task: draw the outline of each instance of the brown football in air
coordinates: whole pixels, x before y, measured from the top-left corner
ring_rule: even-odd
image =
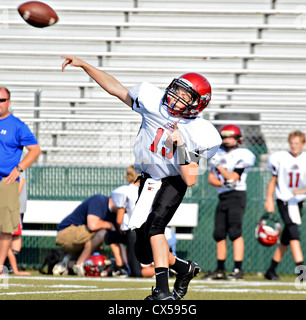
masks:
[[[38,28],[42,28],[50,26],[54,24],[58,21],[58,17],[56,13],[51,7],[46,4],[42,2],[36,1],[32,1],[21,4],[18,8],[18,11],[22,18],[30,25]]]

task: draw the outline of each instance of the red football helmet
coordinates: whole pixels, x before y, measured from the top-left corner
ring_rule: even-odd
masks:
[[[242,133],[240,127],[236,125],[230,124],[228,125],[226,125],[221,128],[220,131],[219,131],[222,138],[229,137],[235,137],[240,144],[241,142]]]
[[[93,254],[87,258],[83,265],[85,275],[87,276],[96,277],[106,277],[108,274],[108,270],[107,270],[111,264],[111,261],[104,256],[99,254]]]
[[[279,221],[277,220],[273,214],[265,213],[261,218],[255,229],[255,236],[259,243],[264,246],[272,246],[276,244],[279,238],[281,230],[281,225]]]
[[[201,75],[197,73],[187,73],[177,78],[175,78],[167,88],[165,91],[165,94],[163,98],[163,104],[167,106],[170,114],[174,116],[180,116],[184,118],[194,118],[202,111],[206,108],[208,104],[211,99],[211,88],[210,84],[206,78]],[[191,101],[186,101],[177,94],[178,87],[184,88],[191,96]],[[186,107],[179,110],[175,110],[175,105],[170,106],[169,101],[171,97],[182,103]]]

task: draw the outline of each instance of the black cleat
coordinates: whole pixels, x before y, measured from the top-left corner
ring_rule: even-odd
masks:
[[[165,293],[156,288],[154,290],[152,286],[152,294],[146,297],[144,300],[175,300],[174,295],[173,297],[172,293]]]
[[[235,281],[240,281],[244,280],[243,275],[243,271],[237,268],[236,267],[228,277],[228,280]]]
[[[279,277],[275,272],[276,271],[268,270],[267,270],[264,276],[266,280],[267,278],[267,280],[280,281],[281,279]]]
[[[175,284],[174,282],[173,295],[175,300],[179,300],[183,298],[186,295],[190,281],[195,277],[196,277],[200,270],[200,268],[197,263],[190,261],[188,261],[190,266],[189,267],[189,271],[186,273],[182,275],[177,274]]]
[[[227,279],[226,275],[225,270],[217,270],[216,268],[216,270],[205,275],[200,279],[208,281],[213,280],[227,280]]]
[[[129,277],[129,272],[127,267],[125,266],[121,267],[115,266],[114,270],[112,272],[112,276],[115,277],[119,277],[124,278]]]

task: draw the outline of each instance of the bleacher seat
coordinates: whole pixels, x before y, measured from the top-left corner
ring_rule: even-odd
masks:
[[[186,72],[197,71],[207,76],[213,86],[213,100],[203,115],[217,125],[223,121],[230,120],[234,112],[250,114],[243,116],[245,123],[255,127],[259,125],[269,152],[281,147],[286,147],[286,140],[282,136],[298,123],[300,128],[305,129],[300,123],[301,111],[304,107],[306,82],[305,75],[306,24],[303,1],[275,0],[258,0],[247,2],[243,0],[223,1],[200,1],[122,0],[113,2],[92,0],[86,2],[75,0],[51,0],[47,3],[59,13],[60,21],[50,28],[39,29],[26,25],[15,8],[20,4],[18,0],[2,0],[0,7],[0,85],[9,87],[12,91],[12,111],[26,121],[38,135],[44,154],[43,162],[47,164],[71,163],[75,162],[88,164],[91,156],[91,165],[99,165],[99,143],[106,143],[108,133],[98,144],[96,131],[111,132],[113,140],[121,142],[121,156],[126,157],[126,161],[107,155],[102,165],[115,164],[126,166],[132,156],[132,151],[124,148],[127,138],[130,143],[135,137],[140,124],[140,117],[120,102],[108,96],[83,71],[68,67],[65,73],[61,72],[61,55],[76,54],[92,64],[112,74],[129,87],[140,81],[149,81],[164,89],[174,77]],[[125,137],[122,132],[107,128],[107,123],[126,123],[130,121],[133,127],[132,134]],[[286,110],[288,104],[291,109],[290,117],[277,110]],[[259,115],[261,124],[251,119],[254,114]],[[35,96],[40,99],[35,109]],[[82,128],[82,121],[87,121],[86,128]],[[222,114],[223,118],[217,120],[216,116]]]

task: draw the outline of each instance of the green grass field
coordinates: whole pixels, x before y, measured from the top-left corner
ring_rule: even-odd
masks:
[[[155,285],[155,279],[131,278],[110,278],[80,277],[72,276],[58,277],[41,275],[36,271],[32,271],[30,276],[27,277],[10,275],[0,283],[0,300],[117,300],[142,300],[151,293],[151,287]],[[202,273],[190,283],[189,290],[184,301],[191,300],[306,300],[306,285],[300,286],[295,283],[296,275],[281,275],[282,281],[278,282],[265,281],[262,275],[245,275],[245,281],[205,281],[201,280]],[[170,278],[170,285],[172,290],[174,278]]]

